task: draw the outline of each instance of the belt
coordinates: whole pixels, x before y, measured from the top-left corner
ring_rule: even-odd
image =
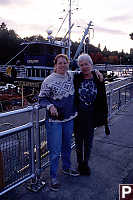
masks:
[[[88,106],[92,105],[94,103],[90,102],[85,102],[85,105]]]

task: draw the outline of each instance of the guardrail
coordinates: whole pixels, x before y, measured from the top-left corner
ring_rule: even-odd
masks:
[[[15,114],[27,112],[31,112],[31,117],[30,122],[24,125],[4,131],[0,132],[0,184],[0,195],[4,194],[5,193],[23,183],[30,179],[35,177],[35,168],[34,147],[34,143],[33,112],[33,107],[27,108],[16,111],[5,113],[0,114],[0,118],[3,117],[10,116],[10,117]],[[28,151],[28,156],[27,154]]]
[[[108,84],[105,84],[106,90],[107,91],[111,91],[112,90],[120,87],[129,84],[127,83],[131,83],[133,79],[130,77],[127,77],[123,78],[119,78],[112,82],[108,82]]]
[[[48,166],[49,162],[48,155],[46,135],[45,128],[45,109],[42,114],[43,118],[40,120],[40,113],[43,109],[36,105],[37,106],[31,107],[31,106],[24,109],[9,112],[0,114],[0,119],[4,117],[10,117],[10,118],[14,115],[30,112],[30,118],[28,117],[28,121],[23,125],[8,129],[0,132],[0,195],[1,195],[23,183],[27,183],[28,180],[31,180],[31,184],[28,185],[28,189],[36,192],[46,184],[41,180],[41,173],[44,168]],[[124,106],[129,103],[133,100],[133,83],[129,83],[125,85],[116,89],[110,90],[112,91],[107,92],[107,97],[109,112],[109,119]]]
[[[132,101],[133,97],[133,82],[132,82],[130,83],[129,83],[125,85],[120,87],[107,92],[107,97],[108,105],[109,115],[108,113],[109,119],[113,117],[113,115],[117,113],[120,109],[128,103]]]

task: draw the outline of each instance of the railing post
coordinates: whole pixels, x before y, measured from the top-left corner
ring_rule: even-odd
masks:
[[[133,84],[131,85],[130,86],[129,90],[130,92],[130,103],[132,101],[133,97]]]
[[[32,163],[32,173],[35,174],[35,155],[34,151],[35,147],[34,132],[34,106],[33,109],[31,113],[31,116],[30,116],[32,124],[31,135],[31,149]],[[35,176],[32,180],[34,181],[35,180]]]
[[[40,179],[41,171],[41,161],[40,146],[40,137],[39,122],[39,107],[36,107],[36,127],[35,128],[36,132],[35,130],[36,140],[36,153],[37,167],[37,179]]]
[[[119,91],[118,98],[118,111],[120,109],[121,105],[121,93],[119,92],[121,92],[119,88],[118,93]]]
[[[4,186],[4,165],[3,161],[4,163],[3,158],[3,154],[0,150],[0,192],[2,188],[3,190]]]
[[[113,98],[113,91],[112,89],[109,93],[109,120],[112,116],[112,112]]]
[[[125,103],[126,105],[126,100],[127,100],[126,96],[127,92],[127,85],[125,88]]]
[[[31,114],[30,119],[31,117],[32,126],[30,136],[31,141],[30,139],[31,151],[31,160],[32,174],[35,174],[35,176],[31,179],[31,183],[27,185],[27,189],[32,190],[30,191],[34,191],[35,190],[36,180],[35,167],[35,158],[36,160],[35,155],[35,151],[34,153],[35,147],[35,137],[34,139],[35,135],[34,133],[35,131],[34,132],[35,126],[34,117],[35,111],[34,107],[33,105],[33,109],[31,113],[29,114]]]
[[[28,187],[28,189],[30,189],[32,191],[37,192],[42,188],[45,186],[45,182],[41,180],[41,155],[40,146],[41,148],[40,141],[40,134],[39,119],[39,107],[37,104],[34,108],[35,112],[35,136],[34,134],[35,138],[36,152],[36,182]]]

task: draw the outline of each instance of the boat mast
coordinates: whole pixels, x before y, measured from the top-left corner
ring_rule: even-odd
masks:
[[[68,57],[70,61],[71,54],[70,56],[71,52],[71,0],[69,0],[69,34],[68,47]]]
[[[83,46],[83,41],[84,43],[85,38],[89,31],[89,29],[92,29],[90,28],[94,25],[92,25],[92,21],[90,21],[87,27],[84,32],[84,34],[81,41],[75,54],[73,59],[75,60],[80,53]]]

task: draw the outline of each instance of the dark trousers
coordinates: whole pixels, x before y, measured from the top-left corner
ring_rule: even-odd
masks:
[[[78,112],[78,116],[75,120],[74,124],[75,142],[76,146],[77,160],[78,164],[83,163],[83,162],[87,165],[88,165],[88,161],[90,157],[92,147],[94,132],[94,108],[92,107],[90,107],[86,110],[79,110]]]

